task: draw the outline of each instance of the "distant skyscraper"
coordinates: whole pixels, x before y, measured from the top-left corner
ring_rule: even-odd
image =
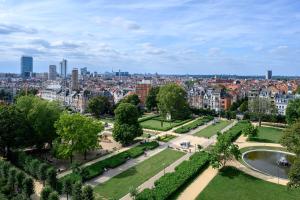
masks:
[[[56,76],[57,74],[56,69],[56,65],[50,65],[49,67],[48,80],[56,80]]]
[[[75,67],[72,71],[72,90],[74,91],[75,90],[79,90],[78,74],[78,69],[76,68]]]
[[[67,76],[67,60],[63,59],[60,63],[60,75],[62,78],[66,78]]]
[[[272,78],[272,71],[270,70],[268,70],[266,75],[266,79],[269,80],[273,79]]]
[[[31,77],[31,75],[33,71],[33,58],[30,56],[22,56],[21,59],[21,75],[23,78],[27,78]]]
[[[81,70],[81,74],[82,76],[86,76],[88,72],[87,69],[87,67],[82,68],[79,70]]]

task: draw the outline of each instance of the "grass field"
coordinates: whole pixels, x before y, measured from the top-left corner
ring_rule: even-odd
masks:
[[[108,181],[95,187],[94,192],[97,199],[119,199],[126,195],[129,191],[131,187],[135,188],[137,187],[162,170],[164,167],[169,165],[184,155],[185,153],[169,149],[167,149],[133,167],[114,177]]]
[[[269,127],[259,127],[258,130],[259,130],[258,135],[257,137],[251,138],[250,142],[251,141],[261,142],[270,143],[279,143],[280,138],[283,136],[283,130],[281,129]]]
[[[208,126],[208,127],[194,134],[196,136],[209,138],[214,135],[218,133],[217,132],[221,131],[223,129],[231,123],[232,121],[223,120],[213,125]]]
[[[186,120],[184,121],[178,120],[170,122],[163,121],[165,122],[161,123],[161,121],[160,117],[156,117],[145,121],[140,122],[140,123],[143,128],[155,130],[164,131],[170,130],[172,128],[178,126],[191,120],[191,119]],[[164,126],[161,126],[162,125]]]
[[[226,199],[235,200],[300,200],[300,189],[296,190],[292,190],[288,191],[286,186],[279,185],[261,180],[246,174],[236,169],[237,168],[227,167],[222,170],[209,184],[199,195],[196,200],[222,200]]]

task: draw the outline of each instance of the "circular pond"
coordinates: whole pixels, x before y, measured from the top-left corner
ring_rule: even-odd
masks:
[[[290,168],[290,164],[294,162],[293,161],[295,157],[293,154],[285,152],[261,149],[256,149],[258,150],[253,150],[243,153],[242,157],[245,163],[251,168],[262,173],[284,179],[288,179],[288,173]],[[283,159],[286,163],[282,164],[281,162]]]

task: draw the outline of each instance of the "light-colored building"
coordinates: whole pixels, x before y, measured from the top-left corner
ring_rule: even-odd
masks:
[[[56,80],[57,73],[56,70],[56,65],[50,65],[49,67],[48,80],[52,80],[52,81]]]
[[[72,88],[71,86],[72,91],[79,90],[79,86],[78,73],[78,69],[76,68],[75,67],[72,71],[72,78],[71,83],[72,81]]]
[[[67,78],[67,60],[63,59],[60,63],[60,77],[64,79]]]

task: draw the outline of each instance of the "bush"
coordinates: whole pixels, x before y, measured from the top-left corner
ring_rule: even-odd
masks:
[[[234,141],[241,135],[243,130],[247,127],[248,127],[250,122],[245,120],[244,121],[240,121],[234,126],[224,133],[226,136],[230,138],[230,141]]]
[[[54,191],[51,189],[51,187],[46,186],[42,191],[41,193],[40,200],[48,200],[50,193]]]
[[[179,128],[174,131],[176,133],[180,133],[180,134],[189,132],[191,130],[195,129],[200,126],[201,126],[210,121],[214,119],[213,118],[212,116],[205,116],[207,117],[202,117],[197,119],[193,122],[189,124],[183,126]]]
[[[156,181],[154,189],[146,189],[137,195],[136,199],[139,200],[159,199],[161,200],[166,199],[170,199],[172,195],[182,187],[188,182],[195,177],[204,169],[208,166],[209,160],[209,154],[205,152],[198,152],[190,157],[189,161],[185,161],[183,162],[175,168],[175,172],[169,173],[166,174]]]

